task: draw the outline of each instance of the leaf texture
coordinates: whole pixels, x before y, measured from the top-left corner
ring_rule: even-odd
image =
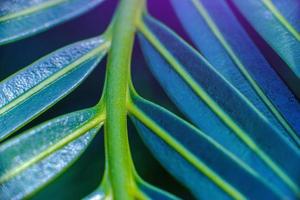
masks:
[[[102,37],[98,37],[89,39],[69,45],[46,56],[6,79],[0,83],[0,141],[24,125],[47,109],[70,92],[84,80],[87,76],[97,65],[101,59],[106,53],[110,43],[108,40]]]
[[[289,134],[296,143],[300,146],[300,104],[295,95],[289,89],[277,74],[251,40],[234,15],[226,3],[226,1],[192,0],[187,1],[171,0],[180,20],[197,47],[214,68],[221,74],[253,103],[270,122],[284,133]]]
[[[96,109],[92,108],[76,112],[59,117],[36,127],[16,137],[1,144],[0,149],[0,196],[4,199],[23,199],[27,197],[43,187],[61,173],[81,155],[97,132],[99,130],[101,121],[99,117],[95,117],[97,113]]]
[[[209,137],[191,125],[166,110],[135,95],[133,95],[133,102],[129,107],[131,118],[137,128],[139,133],[143,140],[155,156],[167,170],[192,191],[195,196],[200,199],[246,199],[246,197],[250,199],[278,199],[281,197],[275,192],[260,178],[258,174],[251,169]]]
[[[260,0],[246,1],[232,0],[237,7],[255,29],[264,39],[277,53],[285,62],[289,66],[279,71],[281,75],[289,85],[292,88],[297,92],[298,98],[300,98],[300,90],[299,88],[300,80],[300,27],[299,23],[300,17],[300,2],[288,0],[286,1],[272,0]]]
[[[299,195],[299,184],[300,171],[294,167],[300,164],[300,156],[299,151],[295,145],[286,139],[248,100],[216,71],[204,58],[177,36],[165,27],[149,17],[145,17],[145,25],[140,25],[140,39],[142,48],[149,65],[150,69],[168,95],[187,117],[189,117],[196,126],[238,157],[259,173],[263,178],[267,179],[270,183],[284,194],[293,196],[289,190],[293,191],[294,195]]]
[[[87,11],[96,6],[104,0],[88,0],[90,1],[82,0],[1,0],[0,5],[0,45],[1,45],[21,39],[37,33],[47,29],[72,18],[81,14]]]

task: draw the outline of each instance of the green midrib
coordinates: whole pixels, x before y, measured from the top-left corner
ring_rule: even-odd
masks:
[[[14,13],[10,13],[6,15],[0,17],[0,23],[3,22],[16,18],[23,16],[32,14],[33,13],[41,11],[51,7],[57,6],[57,5],[71,0],[49,0],[49,1],[33,6],[16,12]]]
[[[297,186],[284,172],[281,168],[277,166],[269,156],[262,151],[243,129],[240,128],[219,106],[198,84],[184,69],[181,65],[166,49],[160,42],[142,22],[139,26],[140,30],[144,35],[152,44],[165,58],[170,64],[173,68],[183,79],[191,88],[195,92],[199,98],[203,100],[205,104],[207,104],[211,109],[227,126],[231,128],[238,137],[254,152],[283,180],[294,192],[298,194],[299,190]],[[246,99],[241,96],[248,104],[251,108],[255,110],[255,109]],[[260,112],[256,113],[261,116]]]
[[[254,90],[267,107],[273,114],[277,120],[287,132],[294,141],[300,148],[300,139],[292,128],[281,114],[276,108],[266,95],[265,95],[263,91],[260,87],[248,72],[246,68],[240,60],[226,40],[223,36],[221,32],[213,21],[204,7],[198,0],[191,0],[194,4],[197,10],[202,17],[203,17],[207,24],[210,28],[212,32],[216,37],[227,52],[228,54],[249,83]]]

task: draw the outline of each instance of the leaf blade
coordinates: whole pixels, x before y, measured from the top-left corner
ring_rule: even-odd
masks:
[[[0,83],[0,140],[2,140],[44,111],[73,90],[77,86],[86,78],[97,65],[105,54],[109,46],[109,42],[106,38],[98,37],[78,42],[56,51],[30,65],[24,69],[11,76]]]
[[[157,188],[140,179],[138,182],[138,186],[141,191],[150,199],[168,200],[179,200],[179,198],[167,192]]]
[[[299,190],[299,184],[297,178],[300,174],[293,168],[294,164],[299,163],[299,153],[293,144],[288,142],[269,123],[247,100],[218,73],[195,51],[168,29],[148,17],[146,24],[151,30],[140,26],[141,34],[140,39],[145,56],[149,64],[150,69],[168,95],[174,102],[184,113],[188,117],[202,130],[207,134],[232,152],[263,176],[269,175],[265,179],[272,179],[272,184],[280,189],[284,193],[290,193],[286,187],[286,183],[298,196]],[[295,156],[291,160],[287,161],[284,151],[288,151]],[[277,175],[275,175],[269,170],[272,169]],[[276,149],[276,146],[281,146],[280,150]],[[278,180],[278,175],[283,180]],[[155,35],[150,32],[154,31]],[[242,152],[247,152],[246,155]]]
[[[173,0],[172,3],[178,16],[186,30],[198,48],[213,66],[218,71],[252,102],[271,122],[285,134],[289,135],[300,146],[300,141],[299,137],[300,131],[300,104],[295,96],[284,83],[254,44],[224,1],[221,2],[201,0],[181,1]]]
[[[21,39],[37,33],[70,19],[83,13],[89,10],[97,5],[104,0],[94,0],[86,2],[85,0],[73,0],[69,1],[63,0],[57,0],[51,1],[47,0],[31,1],[21,0],[15,1],[5,0],[0,3],[1,10],[0,11],[0,45],[1,45]]]
[[[233,0],[234,5],[236,5],[239,10],[246,18],[255,29],[274,50],[284,61],[288,65],[281,70],[277,70],[280,74],[294,91],[299,99],[299,88],[296,86],[299,85],[300,79],[300,57],[298,56],[300,52],[300,39],[299,26],[295,26],[293,25],[299,21],[300,17],[294,14],[299,12],[299,2],[296,1],[292,3],[289,1],[285,1],[286,4],[292,6],[288,9],[291,17],[285,18],[281,13],[281,12],[286,13],[287,8],[282,8],[280,12],[280,8],[275,7],[283,4],[273,3],[268,0],[261,1],[241,2]],[[255,15],[249,11],[255,8]],[[289,81],[293,79],[293,82]]]
[[[237,159],[204,134],[198,130],[166,110],[154,104],[134,95],[132,104],[129,109],[132,119],[141,137],[154,155],[170,173],[190,189],[197,198],[210,199],[226,199],[230,198],[242,199],[248,197],[257,198],[261,195],[269,195],[276,199],[276,194],[272,190],[262,183],[260,179],[252,170],[248,168]],[[247,182],[257,193],[255,194],[247,191],[247,187],[243,187],[238,177],[243,177],[243,181],[247,180]],[[230,172],[242,173],[238,175]],[[265,191],[257,192],[256,189]]]
[[[20,199],[32,194],[43,187],[69,167],[83,152],[91,141],[99,129],[103,119],[95,116],[100,113],[94,108],[79,111],[62,116],[49,121],[28,131],[23,134],[5,142],[0,147],[1,162],[0,179],[0,196],[9,199]]]

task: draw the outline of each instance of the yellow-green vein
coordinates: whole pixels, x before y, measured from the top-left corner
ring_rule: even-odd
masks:
[[[103,51],[104,52],[108,49],[110,45],[110,41],[106,40],[105,41],[105,42],[98,47],[94,49],[90,52],[69,65],[61,70],[55,73],[51,76],[42,81],[37,85],[30,89],[26,92],[22,94],[18,97],[4,106],[5,107],[0,108],[0,115],[8,111],[16,106],[21,103],[29,97],[33,95],[43,89],[48,85],[52,83],[60,78],[72,70],[80,64],[95,56],[101,52]],[[35,61],[38,62],[43,59],[42,57],[39,61]]]
[[[194,155],[178,142],[166,133],[166,131],[160,127],[151,119],[146,115],[137,107],[132,103],[128,103],[128,109],[130,113],[143,123],[150,129],[166,142],[169,145],[181,155],[189,162],[199,170],[206,176],[210,179],[224,191],[233,198],[239,200],[246,199],[246,197],[238,191],[232,186],[220,177],[213,171],[204,163],[201,161]]]
[[[52,146],[41,152],[37,155],[31,159],[22,163],[20,166],[18,166],[7,172],[1,177],[0,178],[0,183],[3,183],[16,175],[30,166],[41,160],[49,155],[54,152],[58,150],[67,144],[73,141],[81,136],[85,133],[94,128],[102,124],[105,118],[105,117],[104,113],[99,112],[96,116],[85,123],[79,127],[71,134],[61,140]]]
[[[200,15],[203,17],[207,24],[209,26],[213,33],[220,42],[231,58],[241,72],[254,90],[265,104],[268,108],[274,115],[279,123],[284,127],[287,132],[296,143],[300,148],[300,139],[297,135],[293,129],[284,118],[269,99],[264,93],[262,89],[260,87],[248,72],[246,68],[240,60],[226,40],[223,36],[221,32],[213,21],[204,7],[198,0],[191,0],[194,4]]]
[[[271,0],[262,0],[262,1],[264,5],[276,18],[294,37],[299,41],[300,41],[300,34],[286,19],[278,10],[274,5]]]
[[[52,0],[50,1],[49,1],[33,6],[17,12],[8,14],[0,17],[0,23],[6,21],[23,16],[31,14],[35,12],[36,12],[52,7],[62,3],[65,2],[70,1],[68,0]]]
[[[297,193],[299,193],[299,190],[296,184],[283,172],[281,168],[277,166],[269,156],[259,148],[256,144],[248,135],[242,128],[231,119],[232,118],[225,113],[220,107],[199,85],[184,69],[181,65],[168,51],[160,42],[151,32],[145,25],[142,21],[139,25],[139,28],[142,33],[170,64],[173,68],[191,88],[198,96],[199,98],[203,100],[205,104],[209,106],[214,113],[229,127],[233,130],[236,135],[270,167],[290,188]],[[239,95],[248,105],[250,107],[264,120],[265,119],[260,112],[258,112],[256,108],[242,95],[236,90],[236,95]],[[209,66],[208,62],[206,66]]]

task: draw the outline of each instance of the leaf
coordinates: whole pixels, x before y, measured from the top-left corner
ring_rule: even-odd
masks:
[[[181,39],[168,29],[152,19],[146,16],[144,20],[146,25],[140,24],[140,37],[141,45],[150,69],[168,95],[181,110],[187,116],[196,124],[199,129],[207,134],[258,172],[262,177],[271,180],[270,184],[288,195],[287,186],[296,194],[299,194],[299,186],[300,174],[299,170],[294,167],[300,165],[300,159],[299,150],[271,125],[265,117],[237,90],[217,72],[214,69],[205,59]]]
[[[0,145],[0,162],[1,166],[0,175],[0,196],[4,199],[22,199],[31,195],[47,184],[61,173],[77,159],[86,148],[99,129],[103,119],[99,114],[95,108],[79,111],[59,117],[36,127]]]
[[[199,50],[218,72],[221,74],[261,111],[270,122],[284,133],[290,134],[300,148],[300,104],[298,100],[281,79],[254,44],[224,1],[196,0],[185,1],[175,0],[171,1],[183,25]]]
[[[106,38],[101,37],[97,37],[72,44],[54,52],[44,57],[8,78],[0,83],[0,140],[4,139],[12,133],[46,110],[78,86],[97,65],[101,59],[106,53],[110,43]]]
[[[246,197],[250,199],[280,199],[279,195],[275,192],[261,179],[259,175],[243,163],[236,157],[203,133],[191,125],[166,110],[135,95],[129,107],[131,118],[143,140],[155,156],[167,170],[192,191],[195,196],[200,199],[246,199]]]
[[[297,93],[298,98],[300,98],[300,90],[299,88],[300,80],[300,28],[299,23],[300,17],[299,13],[300,9],[300,1],[284,1],[272,0],[259,0],[247,1],[231,0],[239,10],[246,18],[255,29],[264,39],[277,53],[284,61],[288,67],[285,67],[279,71],[280,74],[294,91]],[[286,7],[281,7],[284,3]]]
[[[165,200],[179,200],[179,198],[169,193],[155,187],[146,182],[139,177],[137,177],[137,182],[139,189],[145,194],[148,199]]]
[[[299,8],[300,10],[300,3],[294,0],[288,0],[284,1],[278,0],[272,0],[272,2],[276,8],[286,19],[299,33],[300,31],[300,24],[298,23],[300,19]],[[267,1],[264,2],[268,3]]]
[[[82,0],[1,0],[0,5],[0,45],[1,45],[21,39],[45,30],[58,24],[70,19],[83,13],[98,5],[100,3],[104,0],[88,0],[90,1]]]

